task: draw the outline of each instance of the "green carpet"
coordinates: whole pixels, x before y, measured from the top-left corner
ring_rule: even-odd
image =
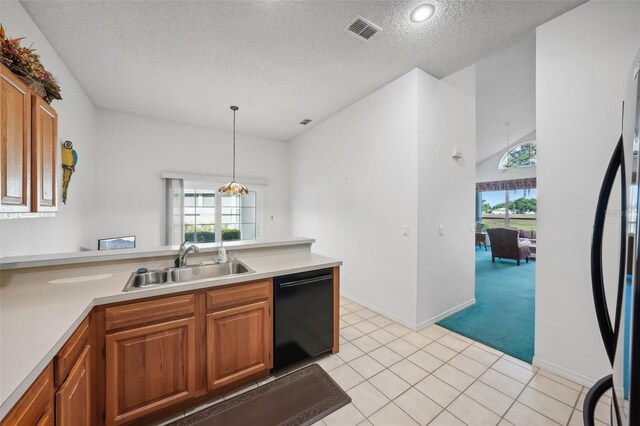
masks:
[[[529,363],[532,361],[534,350],[535,261],[523,262],[518,267],[514,261],[496,259],[496,263],[491,263],[491,251],[476,248],[476,287],[475,291],[476,303],[469,307],[440,321],[439,325],[460,334],[473,339]]]

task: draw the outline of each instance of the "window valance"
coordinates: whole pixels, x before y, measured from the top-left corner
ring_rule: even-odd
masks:
[[[528,189],[533,189],[537,187],[537,178],[523,178],[521,179],[517,179],[497,181],[481,182],[476,182],[476,192],[495,191],[517,190]]]

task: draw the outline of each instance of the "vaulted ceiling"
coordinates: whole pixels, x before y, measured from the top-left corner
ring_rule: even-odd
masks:
[[[104,108],[224,129],[231,128],[230,104],[239,105],[238,131],[289,141],[303,131],[413,68],[418,67],[437,77],[443,77],[474,63],[517,42],[539,25],[578,5],[584,1],[428,0],[437,7],[435,15],[423,24],[411,23],[409,14],[419,1],[57,1],[21,0],[22,4],[74,74],[96,106]],[[368,42],[363,42],[344,30],[358,14],[383,29]],[[299,124],[304,117],[314,120],[306,127]]]

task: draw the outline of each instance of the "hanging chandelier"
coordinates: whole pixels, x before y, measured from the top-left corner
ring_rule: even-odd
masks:
[[[230,108],[233,112],[233,172],[232,181],[226,184],[219,188],[219,193],[227,195],[246,195],[250,192],[245,186],[241,184],[236,182],[236,172],[235,168],[236,156],[236,133],[235,129],[236,117],[236,112],[240,108],[236,106],[231,106]]]

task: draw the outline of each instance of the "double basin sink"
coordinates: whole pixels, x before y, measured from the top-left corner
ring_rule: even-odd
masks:
[[[179,268],[167,268],[163,270],[142,271],[134,272],[129,279],[123,290],[125,292],[171,284],[186,282],[195,280],[224,277],[251,273],[255,272],[240,261],[235,260],[225,263],[206,265],[199,265],[187,266]]]

